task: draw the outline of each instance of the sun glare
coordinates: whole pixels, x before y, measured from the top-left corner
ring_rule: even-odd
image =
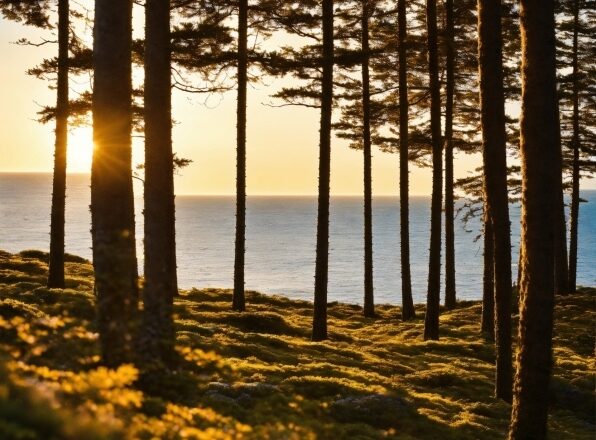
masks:
[[[93,150],[92,131],[91,127],[80,127],[73,130],[69,133],[69,138],[67,158],[67,166],[69,172],[80,172],[89,173],[91,169],[92,154]]]

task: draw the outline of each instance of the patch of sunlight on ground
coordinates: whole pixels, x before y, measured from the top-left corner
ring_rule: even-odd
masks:
[[[463,302],[454,311],[441,311],[441,341],[422,341],[424,306],[416,306],[418,320],[401,323],[399,306],[379,305],[377,319],[364,318],[360,306],[332,302],[329,307],[330,341],[310,342],[311,303],[247,292],[248,311],[242,314],[230,311],[231,291],[216,289],[182,291],[175,304],[179,369],[149,376],[130,365],[112,371],[101,367],[94,319],[93,272],[90,262],[70,255],[67,259],[67,289],[45,288],[48,254],[28,250],[16,255],[0,252],[0,349],[4,354],[0,376],[0,438],[80,438],[83,431],[86,438],[307,439],[324,438],[349,439],[484,439],[505,438],[511,406],[492,398],[494,369],[492,345],[479,335],[480,305],[476,302]],[[595,288],[586,288],[574,295],[558,298],[554,342],[554,375],[551,388],[550,437],[560,439],[592,439],[594,435],[594,392]]]

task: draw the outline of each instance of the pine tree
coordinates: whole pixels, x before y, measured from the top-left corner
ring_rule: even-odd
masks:
[[[172,363],[174,353],[173,302],[176,286],[173,282],[176,278],[175,253],[175,214],[173,174],[174,168],[172,145],[170,23],[170,0],[148,0],[145,7],[145,42],[144,61],[145,75],[144,98],[145,143],[144,216],[144,247],[145,257],[144,261],[143,312],[143,320],[141,357],[147,362],[168,365]]]
[[[321,97],[321,112],[319,150],[319,184],[316,251],[313,328],[312,337],[313,341],[319,341],[327,338],[327,302],[329,243],[329,217],[331,138],[331,125],[333,98],[334,33],[333,25],[334,19],[333,0],[322,0],[322,31],[323,37],[322,60]]]
[[[326,0],[321,1],[285,2],[276,15],[276,24],[283,30],[314,42],[297,47],[283,47],[280,52],[270,54],[270,70],[279,75],[292,75],[300,81],[297,85],[282,88],[273,94],[274,98],[284,101],[284,105],[295,105],[318,109],[320,113],[319,146],[319,188],[318,195],[313,324],[312,341],[319,341],[327,338],[327,299],[329,256],[329,218],[331,139],[334,92],[335,39],[334,20],[334,1]]]
[[[480,0],[478,4],[478,17],[480,89],[480,99],[482,116],[483,158],[485,205],[486,214],[493,237],[487,240],[489,246],[494,246],[492,250],[494,262],[494,286],[496,365],[495,396],[511,402],[512,373],[511,358],[511,306],[512,290],[510,229],[507,181],[507,164],[505,114],[505,100],[502,61],[502,46],[501,11],[500,2]]]
[[[522,67],[522,112],[520,129],[523,182],[522,205],[522,271],[520,287],[520,317],[516,376],[515,381],[511,423],[509,435],[510,439],[544,439],[547,435],[548,392],[552,360],[552,341],[554,298],[555,287],[553,274],[555,257],[554,234],[556,230],[558,198],[556,181],[562,171],[558,166],[558,156],[560,149],[556,79],[554,1],[521,0]]]
[[[53,118],[55,122],[54,167],[52,187],[52,194],[50,236],[49,270],[47,284],[51,288],[65,288],[64,271],[65,214],[66,184],[66,157],[68,138],[69,97],[69,63],[70,9],[68,0],[57,1],[58,11],[57,29],[58,57],[52,64],[52,69],[56,74],[56,107],[52,109],[52,118],[45,120],[41,117],[41,122],[47,122]],[[42,29],[49,29],[53,27],[49,22],[50,2],[43,0],[20,2],[1,0],[0,9],[4,17]],[[48,39],[38,44],[21,39],[19,44],[34,45],[52,43]],[[30,71],[32,75],[43,76],[36,72]],[[43,69],[43,74],[47,74],[49,69]],[[50,60],[45,60],[44,64],[48,65]]]
[[[576,292],[577,266],[578,230],[580,191],[580,165],[579,160],[580,156],[579,115],[579,65],[578,61],[579,41],[579,0],[573,0],[572,73],[572,149],[573,153],[572,164],[572,187],[571,202],[570,225],[570,231],[568,287],[571,293]]]
[[[582,0],[565,0],[557,3],[557,52],[559,95],[563,164],[564,170],[569,174],[570,182],[564,184],[564,188],[570,192],[570,219],[567,291],[572,292],[576,291],[579,213],[580,209],[580,182],[582,178],[591,177],[596,173],[596,152],[594,146],[596,120],[592,116],[596,107],[595,91],[596,85],[592,48],[594,38],[596,13],[590,3]],[[565,274],[560,274],[559,279]]]
[[[431,113],[430,117],[432,150],[432,164],[433,176],[431,206],[430,249],[427,300],[427,308],[425,317],[424,340],[439,338],[440,288],[441,242],[442,181],[442,153],[441,130],[441,107],[439,77],[437,31],[437,18],[436,3],[432,0],[426,0],[426,6],[429,82],[431,101]]]
[[[236,230],[234,276],[233,309],[239,311],[245,311],[244,278],[245,251],[246,209],[246,120],[248,52],[247,46],[248,8],[248,0],[238,0],[238,25],[237,96],[237,148],[236,207]]]
[[[131,361],[132,334],[137,308],[138,295],[135,241],[134,209],[131,166],[131,127],[132,123],[131,88],[132,1],[114,0],[96,0],[93,57],[94,76],[93,97],[93,135],[95,146],[93,158],[91,181],[91,200],[93,263],[95,271],[95,288],[97,295],[99,337],[103,362],[108,366],[114,366]]]
[[[271,35],[279,26],[278,20],[284,19],[283,4],[277,0],[262,0],[249,5],[248,0],[240,0],[236,2],[219,2],[204,4],[199,7],[193,3],[181,2],[180,9],[185,21],[174,30],[173,62],[193,75],[199,74],[203,83],[199,86],[193,84],[194,79],[186,79],[174,85],[185,91],[195,93],[218,93],[236,89],[237,99],[236,122],[236,217],[234,271],[234,285],[232,301],[233,310],[244,311],[246,306],[244,289],[245,283],[246,202],[246,172],[247,88],[249,83],[256,80],[257,75],[251,75],[250,68],[257,65],[263,73],[279,74],[274,63],[278,60],[274,54],[269,54],[261,49],[260,43]],[[237,23],[235,31],[237,36],[233,36],[234,30],[228,26],[235,15]],[[254,42],[249,46],[249,38],[253,38]],[[227,76],[233,70],[234,74]]]
[[[363,56],[361,67],[362,77],[362,100],[363,130],[362,137],[363,141],[364,185],[364,316],[369,317],[375,317],[373,283],[373,247],[372,224],[372,157],[371,148],[372,144],[371,135],[370,68],[369,20],[375,5],[368,0],[362,0],[361,21],[361,48]]]
[[[52,190],[52,202],[51,215],[48,287],[65,288],[64,274],[64,262],[66,182],[66,159],[68,136],[69,94],[69,28],[69,13],[70,9],[68,0],[58,0],[58,47],[57,93],[55,138],[54,167]]]
[[[445,275],[445,305],[447,309],[452,309],[456,304],[455,256],[454,227],[454,168],[453,123],[455,84],[455,42],[454,19],[454,7],[453,0],[445,0],[446,30],[445,35],[446,57],[445,69],[446,73],[445,134],[444,138],[445,162]]]
[[[402,319],[407,320],[415,318],[415,311],[413,303],[410,264],[409,202],[409,113],[408,90],[408,74],[407,57],[408,39],[406,5],[406,0],[398,0],[398,35],[399,103],[399,146],[400,210],[400,242],[402,286]]]

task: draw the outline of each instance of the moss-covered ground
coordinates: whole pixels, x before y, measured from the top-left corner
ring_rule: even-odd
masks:
[[[364,319],[360,306],[337,303],[329,304],[330,341],[319,343],[310,342],[311,303],[248,292],[248,312],[238,314],[230,310],[231,294],[228,290],[210,289],[182,291],[175,304],[179,366],[176,371],[148,376],[129,364],[114,371],[100,367],[92,287],[92,266],[84,259],[68,257],[66,290],[44,288],[48,255],[34,250],[13,255],[0,251],[0,350],[2,357],[0,375],[0,439],[187,438],[210,439],[244,438],[259,439],[496,439],[505,438],[511,406],[493,398],[493,346],[479,334],[480,302],[461,302],[455,310],[441,312],[441,341],[422,341],[424,306],[417,306],[418,320],[402,323],[398,306],[378,305],[378,319]],[[553,439],[593,439],[595,435],[595,289],[585,288],[577,294],[557,299],[554,344],[554,374],[550,395],[550,432]]]

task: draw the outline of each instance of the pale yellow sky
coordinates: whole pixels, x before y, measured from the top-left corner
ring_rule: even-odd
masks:
[[[272,89],[264,85],[257,85],[249,91],[247,160],[248,194],[317,194],[318,140],[318,110],[293,107],[273,108],[263,105]],[[25,75],[25,70],[35,65],[44,57],[53,56],[56,49],[52,44],[38,48],[17,46],[10,43],[25,35],[32,39],[40,36],[40,32],[0,18],[0,51],[5,61],[0,72],[0,119],[2,126],[0,133],[0,172],[52,172],[53,128],[51,124],[43,126],[34,120],[40,105],[54,102],[54,93],[45,82]],[[176,178],[176,193],[181,194],[233,194],[235,190],[235,92],[212,98],[204,105],[205,97],[175,91],[173,96],[174,128],[174,148],[179,156],[192,159],[193,163]],[[348,148],[345,142],[334,139],[332,150],[332,194],[362,194],[362,153]],[[373,161],[373,192],[378,195],[396,195],[398,191],[398,156],[375,151]],[[68,172],[89,172],[91,157],[91,128],[85,127],[71,131],[68,160]],[[430,170],[413,169],[411,175],[411,190],[413,195],[425,195],[431,192]],[[479,164],[479,157],[460,154],[456,158],[456,177],[465,175]],[[142,163],[142,139],[135,139],[134,163]],[[137,18],[137,32],[142,31],[142,21]]]

